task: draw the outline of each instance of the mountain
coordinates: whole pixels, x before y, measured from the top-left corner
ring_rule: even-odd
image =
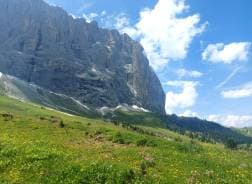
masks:
[[[191,132],[189,133],[192,138],[198,138],[203,141],[213,141],[225,143],[227,140],[231,139],[235,141],[235,142],[239,144],[248,143],[252,143],[252,138],[247,135],[244,134],[244,135],[236,131],[226,127],[221,126],[221,125],[214,122],[209,121],[200,119],[195,117],[179,117],[175,115],[168,115],[170,116],[166,116],[166,122],[169,122],[168,125],[171,129],[181,133],[184,134],[187,132]]]
[[[140,125],[148,126],[158,128],[167,128],[181,134],[186,134],[193,138],[208,142],[220,142],[225,143],[228,139],[232,139],[239,144],[252,143],[252,138],[248,137],[248,134],[241,130],[233,130],[222,126],[213,122],[206,121],[196,118],[179,117],[175,115],[161,115],[157,113],[149,112],[142,108],[125,104],[120,105],[114,108],[105,107],[97,109],[91,108],[72,97],[50,91],[31,83],[18,79],[18,78],[0,73],[0,94],[23,101],[31,102],[39,106],[45,106],[65,113],[88,117],[95,117],[93,118],[101,117],[110,122],[116,122],[125,124]]]
[[[141,45],[125,34],[121,35],[118,31],[99,28],[96,22],[87,23],[84,19],[75,19],[70,16],[61,8],[50,6],[42,0],[0,0],[0,73],[0,92],[5,95],[72,114],[87,116],[100,116],[109,121],[116,121],[134,124],[141,124],[158,127],[168,128],[184,134],[190,132],[194,134],[190,136],[210,141],[225,142],[228,138],[232,138],[238,143],[251,142],[251,139],[234,131],[216,124],[198,119],[164,115],[165,96],[159,80],[149,64]]]
[[[133,40],[126,34],[121,35],[118,31],[99,28],[96,22],[87,23],[84,19],[75,19],[70,16],[61,8],[50,6],[41,0],[0,0],[0,72],[16,77],[22,80],[58,94],[62,94],[71,97],[92,108],[113,107],[123,104],[127,104],[130,106],[135,106],[159,113],[164,114],[165,96],[159,80],[150,66],[143,49],[141,45]]]
[[[3,74],[0,71],[0,95],[6,96],[23,101],[30,102],[39,105],[44,106],[58,110],[63,112],[81,116],[95,117],[100,116],[107,116],[107,114],[113,114],[115,111],[120,110],[124,111],[149,112],[149,111],[143,108],[138,107],[134,105],[130,106],[126,104],[122,104],[114,108],[104,107],[96,109],[88,106],[82,103],[76,99],[72,97],[67,96],[63,94],[56,93],[41,87],[32,83],[29,83],[25,81],[9,75]]]
[[[147,112],[141,112],[123,111],[119,109],[119,110],[114,111],[113,116],[111,119],[113,122],[129,124],[134,124],[153,127],[160,128],[165,128],[171,130],[180,134],[189,136],[193,139],[197,139],[204,142],[219,143],[226,143],[230,139],[234,140],[238,144],[252,144],[252,138],[247,134],[243,134],[229,128],[221,126],[221,125],[216,123],[191,117],[181,117],[174,115],[160,115],[155,113]]]

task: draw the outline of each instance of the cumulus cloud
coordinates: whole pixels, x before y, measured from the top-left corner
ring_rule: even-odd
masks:
[[[235,99],[239,98],[252,97],[252,82],[248,82],[250,83],[245,84],[240,87],[235,88],[231,90],[226,90],[221,92],[221,95],[225,98],[231,98]]]
[[[166,65],[168,61],[173,60],[179,60],[184,59],[187,55],[188,50],[193,38],[201,33],[205,30],[206,24],[199,25],[200,20],[200,16],[196,14],[189,16],[181,16],[190,8],[185,4],[185,0],[159,0],[153,9],[145,9],[140,12],[140,20],[131,29],[126,29],[126,31],[128,34],[134,34],[131,36],[138,36],[146,52],[151,65],[156,70]],[[131,31],[127,32],[127,30]]]
[[[208,45],[202,54],[202,59],[208,61],[215,63],[221,63],[230,64],[236,61],[247,61],[248,59],[249,54],[251,46],[251,43],[249,42],[235,42],[226,45],[223,43],[212,44]]]
[[[179,78],[190,77],[194,78],[198,78],[202,76],[204,74],[200,72],[195,70],[178,69],[176,72]]]
[[[179,109],[183,109],[191,107],[195,105],[198,94],[196,88],[198,86],[198,82],[192,81],[169,81],[165,84],[179,89],[181,89],[181,91],[180,93],[176,93],[172,91],[167,92],[166,95],[166,112],[169,114],[174,113],[174,110]]]
[[[238,128],[247,127],[252,127],[252,116],[250,115],[244,115],[240,116],[236,115],[210,115],[209,117],[208,115],[208,120],[211,121],[219,123],[223,125],[223,126],[230,127],[240,127]]]

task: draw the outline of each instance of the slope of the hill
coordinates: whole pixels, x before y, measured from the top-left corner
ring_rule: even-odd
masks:
[[[245,135],[248,136],[252,137],[252,127],[244,127],[246,128],[234,129],[235,130],[240,133]]]
[[[75,184],[104,183],[112,184],[121,183],[159,183],[163,184],[172,183],[210,183],[221,184],[226,183],[239,184],[241,183],[248,184],[252,182],[252,153],[244,150],[231,150],[225,149],[223,145],[217,144],[208,144],[189,139],[189,138],[164,129],[130,125],[123,125],[117,122],[113,124],[97,119],[91,119],[69,115],[41,107],[0,96],[0,183],[33,183],[68,183]]]
[[[96,114],[95,109],[92,109],[81,103],[77,100],[71,97],[69,97],[65,95],[52,92],[31,83],[28,83],[19,79],[15,77],[3,74],[0,71],[0,94],[24,101],[31,102],[42,105],[52,108],[60,110],[65,112],[68,113],[85,116],[93,116]]]
[[[149,113],[143,112],[135,112],[115,111],[113,115],[112,121],[116,121],[133,124],[148,125],[148,126],[166,128],[177,132],[181,134],[185,134],[190,136],[191,138],[195,138],[205,142],[220,142],[225,143],[230,139],[234,140],[238,144],[243,144],[252,143],[252,138],[247,135],[232,129],[222,126],[219,124],[196,118],[186,117],[181,117],[174,115],[166,115],[164,116],[153,113],[147,112]]]
[[[107,120],[114,122],[118,121],[127,124],[131,124],[146,125],[154,127],[167,128],[178,132],[182,134],[186,134],[206,142],[221,142],[225,143],[228,139],[232,139],[239,144],[243,144],[252,143],[252,138],[240,132],[227,128],[215,123],[202,120],[195,118],[189,118],[165,115],[160,115],[150,112],[140,112],[144,109],[135,109],[125,104],[125,106],[119,106],[116,108],[109,108],[93,109],[71,97],[64,95],[55,93],[47,90],[31,83],[28,83],[17,78],[0,73],[0,93],[10,97],[34,103],[63,111],[65,112],[82,116],[97,117],[102,117]]]

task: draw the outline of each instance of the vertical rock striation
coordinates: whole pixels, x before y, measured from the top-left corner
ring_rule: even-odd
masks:
[[[12,75],[28,82],[31,82],[49,90],[76,98],[83,103],[97,108],[105,106],[112,107],[125,103],[131,105],[136,105],[155,112],[164,113],[165,99],[165,95],[159,80],[150,66],[143,49],[141,45],[125,34],[121,35],[118,31],[99,28],[96,22],[87,23],[84,19],[74,19],[70,16],[61,8],[50,6],[41,0],[0,0],[0,72]]]

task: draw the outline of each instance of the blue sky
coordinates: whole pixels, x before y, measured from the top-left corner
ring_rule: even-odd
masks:
[[[186,116],[198,116],[202,118],[219,122],[226,126],[235,126],[239,127],[248,126],[252,126],[252,24],[252,1],[250,0],[178,0],[140,0],[136,1],[130,0],[75,0],[71,1],[67,0],[46,0],[51,4],[57,5],[62,7],[75,17],[83,17],[88,21],[96,20],[101,27],[111,28],[115,28],[122,32],[126,32],[134,39],[140,42],[143,46],[151,65],[155,70],[159,77],[167,94],[167,99],[166,108],[168,113],[174,113]]]

